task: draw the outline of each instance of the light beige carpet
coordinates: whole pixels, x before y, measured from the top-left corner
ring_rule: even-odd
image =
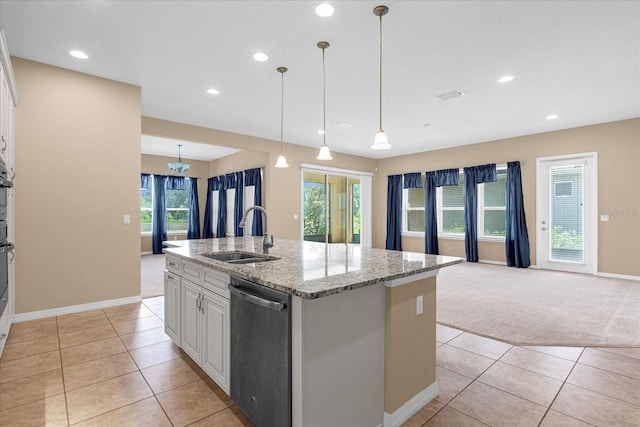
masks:
[[[164,280],[165,258],[165,254],[159,254],[155,255],[141,255],[141,294],[142,298],[146,298],[163,295],[164,293]]]
[[[511,343],[515,345],[604,346],[640,346],[640,282],[587,275],[532,269],[519,269],[487,264],[465,263],[442,269],[437,277],[437,321],[442,324]]]

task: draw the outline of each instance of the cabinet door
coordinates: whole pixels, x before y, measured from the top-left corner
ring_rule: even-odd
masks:
[[[3,73],[1,73],[0,78],[1,92],[0,96],[2,104],[1,109],[2,109],[0,131],[0,156],[5,163],[7,162],[7,150],[10,138],[9,131],[10,133],[10,120],[13,120],[13,105],[10,93],[8,87],[8,83]]]
[[[181,347],[194,361],[200,364],[200,357],[202,342],[202,328],[200,306],[199,298],[201,294],[201,287],[182,278],[181,283],[182,287],[181,298]]]
[[[177,276],[170,272],[165,271],[164,294],[165,333],[170,336],[177,345],[181,347],[181,335],[180,320],[181,306],[180,308],[181,294],[180,277]]]
[[[204,339],[201,366],[216,382],[225,392],[229,393],[229,341],[230,337],[229,332],[229,300],[221,297],[211,292],[204,290],[204,302],[203,333]]]

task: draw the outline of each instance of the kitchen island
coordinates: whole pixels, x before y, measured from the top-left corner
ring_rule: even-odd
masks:
[[[291,308],[292,329],[291,334],[292,414],[293,426],[398,426],[438,394],[435,372],[435,328],[436,276],[439,269],[462,262],[460,258],[366,248],[355,245],[329,244],[278,239],[268,255],[277,259],[258,263],[236,264],[215,260],[206,255],[235,251],[262,254],[262,237],[242,237],[166,242],[174,247],[167,249],[167,272],[184,273],[189,277],[214,277],[214,283],[224,283],[224,277],[236,277],[292,295]],[[180,316],[170,312],[172,304],[165,301],[167,329],[176,343],[185,349],[185,335],[191,332],[184,322],[179,326]],[[173,291],[164,296],[173,301],[181,299],[177,309],[185,307],[185,293],[175,291],[178,286],[191,286],[190,281],[183,278],[181,283],[173,277]],[[199,293],[193,300],[201,309],[203,304]],[[224,335],[224,327],[216,333]]]

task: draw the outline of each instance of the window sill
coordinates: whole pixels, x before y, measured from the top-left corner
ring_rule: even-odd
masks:
[[[438,239],[451,240],[464,240],[465,238],[464,234],[452,234],[438,234]],[[505,243],[505,237],[484,236],[478,237],[478,241],[488,242]],[[420,238],[424,238],[424,232],[403,232],[401,237]]]
[[[171,231],[167,232],[167,234],[168,236],[173,235],[184,235],[188,234],[188,231],[186,230],[184,231]],[[152,232],[141,232],[140,235],[143,236],[152,236]]]

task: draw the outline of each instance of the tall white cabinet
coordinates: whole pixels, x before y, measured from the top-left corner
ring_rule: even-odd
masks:
[[[18,101],[15,79],[6,42],[4,32],[0,31],[0,157],[9,171],[9,178],[12,182],[15,177],[15,111]],[[7,304],[4,312],[0,318],[0,356],[3,351],[15,311],[15,251],[8,254],[8,293],[0,298],[7,298]],[[15,243],[15,189],[9,188],[7,196],[7,204],[8,242]]]

